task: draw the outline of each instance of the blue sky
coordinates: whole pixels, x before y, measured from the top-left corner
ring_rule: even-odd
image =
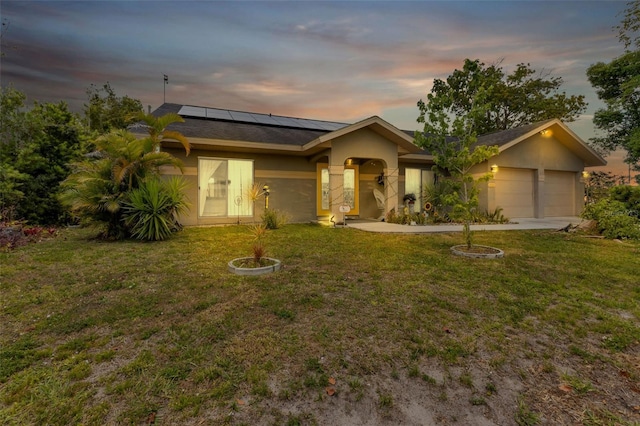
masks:
[[[81,111],[89,85],[109,82],[118,94],[134,97],[155,109],[162,103],[164,87],[167,102],[171,102],[338,121],[354,121],[377,114],[402,129],[418,129],[416,102],[429,92],[434,78],[445,78],[468,57],[490,64],[500,61],[507,72],[521,62],[564,79],[563,89],[569,94],[584,94],[590,105],[586,114],[570,126],[585,141],[594,135],[591,117],[600,104],[584,73],[591,63],[607,62],[623,52],[613,27],[619,23],[626,1],[352,1],[340,2],[196,1],[1,1],[0,13],[8,28],[2,36],[2,86],[11,85],[27,94],[30,101],[67,101],[73,109]],[[163,74],[169,75],[169,85],[163,87]]]

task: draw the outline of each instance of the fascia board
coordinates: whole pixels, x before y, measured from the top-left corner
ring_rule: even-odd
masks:
[[[202,145],[215,147],[216,146],[231,148],[239,148],[259,150],[276,150],[290,152],[303,152],[304,150],[302,146],[296,145],[288,145],[256,142],[252,142],[236,140],[214,139],[191,137],[187,138],[191,145]]]
[[[573,138],[582,150],[586,151],[586,156],[591,158],[593,164],[589,162],[589,158],[581,157],[588,163],[588,166],[605,166],[608,162],[590,146],[585,142],[567,126],[563,123],[557,119],[557,124],[572,138]]]

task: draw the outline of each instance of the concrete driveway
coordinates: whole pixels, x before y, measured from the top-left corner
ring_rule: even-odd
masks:
[[[471,231],[514,230],[521,230],[542,229],[557,230],[570,225],[577,225],[583,220],[578,217],[555,217],[542,219],[528,218],[513,218],[509,224],[483,224],[471,225]],[[363,221],[359,220],[353,221],[347,220],[346,222],[348,227],[369,232],[388,233],[424,233],[447,232],[462,232],[462,225],[438,224],[440,225],[417,225],[413,226],[374,221]]]

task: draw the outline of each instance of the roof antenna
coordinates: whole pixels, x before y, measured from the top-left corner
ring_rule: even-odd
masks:
[[[166,103],[166,85],[168,85],[168,75],[164,74],[163,75],[164,79],[163,92],[163,103]]]

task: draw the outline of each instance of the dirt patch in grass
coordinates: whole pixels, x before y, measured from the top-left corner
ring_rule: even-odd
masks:
[[[135,242],[105,243],[89,239],[83,230],[65,231],[59,238],[1,253],[0,286],[0,424],[154,424],[377,425],[472,424],[476,425],[537,424],[631,425],[640,422],[640,291],[637,281],[638,245],[549,232],[476,232],[476,243],[505,249],[505,258],[488,260],[461,258],[450,254],[449,247],[462,239],[459,234],[427,235],[383,235],[305,225],[290,225],[265,235],[271,254],[284,262],[281,272],[258,277],[241,277],[226,272],[227,261],[245,255],[251,247],[251,235],[245,227],[189,228],[167,241],[152,244]]]

